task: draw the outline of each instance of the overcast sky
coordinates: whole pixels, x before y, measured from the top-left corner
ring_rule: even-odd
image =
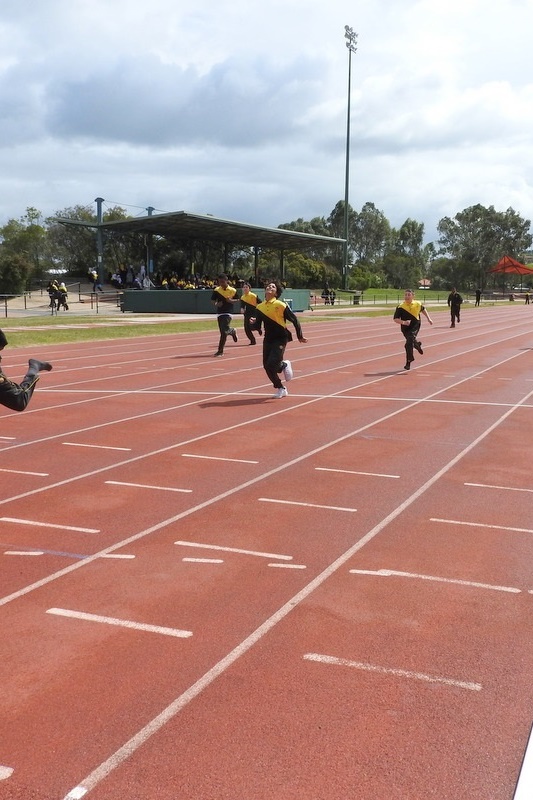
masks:
[[[478,203],[503,211],[510,206],[527,219],[533,219],[533,71],[532,66],[533,0],[361,0],[357,3],[340,0],[186,0],[0,0],[0,224],[23,215],[31,205],[47,216],[70,205],[93,205],[99,195],[108,207],[120,204],[133,216],[142,216],[149,205],[160,211],[187,211],[272,227],[300,218],[325,217],[344,196],[348,62],[343,26],[348,25],[358,33],[358,51],[352,58],[350,204],[357,210],[372,201],[397,228],[409,217],[425,224],[427,242],[435,239],[438,220]]]

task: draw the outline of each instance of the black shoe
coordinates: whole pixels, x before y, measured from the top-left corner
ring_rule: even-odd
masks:
[[[252,345],[256,345],[257,343],[254,339],[252,342],[251,340],[249,344]]]
[[[230,334],[232,336],[233,340],[236,343],[238,341],[237,334],[235,330],[236,329],[231,329]]]
[[[414,342],[414,347],[419,353],[419,354],[423,355],[422,343],[418,341]]]
[[[407,361],[405,365],[404,366],[404,370],[410,370],[410,363],[412,362]]]
[[[223,351],[217,351],[214,355],[214,357],[222,356],[223,355]]]
[[[42,362],[38,360],[34,359],[29,359],[28,364],[29,364],[29,368],[31,372],[37,373],[41,371],[52,371],[52,365],[47,362]]]

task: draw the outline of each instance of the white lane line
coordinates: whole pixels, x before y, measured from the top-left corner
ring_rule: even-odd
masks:
[[[180,488],[149,485],[140,484],[124,482],[110,480],[105,482],[106,484],[111,485],[130,487],[165,491],[184,493],[190,493],[193,491],[190,489],[186,489]]]
[[[512,593],[521,593],[521,590],[517,588],[494,585],[458,579],[453,579],[406,572],[382,569],[376,571],[370,570],[365,570],[353,569],[348,572],[355,574],[389,577],[401,577],[454,584],[472,587]]]
[[[188,458],[193,458],[210,460],[230,462],[235,463],[258,464],[258,461],[251,460],[237,459],[218,457],[212,456],[191,454],[183,453],[181,457]]]
[[[338,469],[330,468],[326,468],[316,467],[315,469],[318,471],[334,472],[338,473],[359,475],[375,477],[392,478],[397,479],[401,477],[399,475],[385,474],[364,472],[351,470]]]
[[[467,486],[481,488],[494,489],[512,491],[533,493],[533,489],[529,488],[524,488],[504,486],[493,485],[489,485],[474,483],[466,483],[463,485]]]
[[[530,733],[515,790],[512,800],[530,800],[533,796],[533,728]]]
[[[25,556],[40,556],[44,555],[44,551],[18,551],[12,550],[14,551],[4,551],[4,555]]]
[[[112,625],[126,628],[151,632],[162,634],[178,638],[187,638],[192,636],[192,632],[188,631],[164,627],[141,623],[109,617],[70,610],[57,608],[51,608],[46,611],[46,613],[59,616]]]
[[[466,682],[448,678],[424,674],[400,669],[392,668],[344,659],[331,656],[312,653],[303,655],[304,660],[312,661],[332,665],[349,667],[367,671],[415,679],[432,683],[436,683],[475,691],[479,691],[483,688],[481,684],[472,682]]]
[[[33,472],[29,471],[23,471],[11,469],[6,469],[0,468],[0,472],[15,474],[32,476],[47,477],[50,473]]]
[[[6,522],[31,526],[43,527],[61,530],[65,530],[77,532],[92,533],[99,533],[99,529],[93,529],[55,524],[9,517],[1,517],[0,522]]]
[[[87,794],[88,790],[82,786],[78,786],[73,789],[66,795],[65,800],[80,800]]]
[[[256,551],[247,550],[238,548],[234,548],[203,543],[198,543],[179,540],[174,542],[175,545],[183,546],[207,549],[240,554],[258,556],[256,557],[274,558],[282,560],[292,560],[293,557],[288,555],[281,555]]]
[[[430,522],[435,522],[460,526],[479,527],[490,529],[510,531],[515,532],[520,532],[533,533],[533,529],[529,529],[505,526],[492,525],[490,524],[474,522],[461,521],[449,519],[430,518]]]
[[[101,558],[118,559],[134,559],[136,555],[130,554],[121,554],[109,553],[105,553],[100,556]]]
[[[13,441],[17,440],[16,439],[16,437],[14,437],[0,436],[0,440]]]
[[[118,447],[100,445],[86,444],[71,442],[62,442],[62,444],[66,446],[81,447],[97,449],[115,450],[122,451],[126,451],[130,452],[132,448]]]
[[[349,508],[332,506],[285,500],[261,497],[257,499],[261,502],[300,506],[311,508],[319,508],[329,510],[343,511],[350,512],[355,512],[358,510],[355,508]]]
[[[270,563],[266,566],[275,568],[296,569],[306,569],[306,565],[295,564],[279,563]]]
[[[0,766],[0,780],[4,780],[10,778],[14,771],[14,769],[6,766]]]
[[[204,558],[185,557],[181,560],[184,562],[195,563],[221,564],[224,563],[223,559],[208,558]]]

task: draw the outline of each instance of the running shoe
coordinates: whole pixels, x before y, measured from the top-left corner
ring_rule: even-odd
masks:
[[[284,375],[285,380],[288,381],[292,380],[293,376],[293,371],[291,361],[287,360],[283,362],[283,366],[282,370]]]
[[[278,389],[277,389],[273,396],[274,398],[279,399],[288,396],[288,391],[286,388],[282,387]]]

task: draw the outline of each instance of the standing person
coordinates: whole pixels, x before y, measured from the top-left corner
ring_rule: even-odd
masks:
[[[414,361],[414,348],[423,356],[422,343],[417,340],[417,335],[420,329],[421,323],[420,315],[423,314],[431,326],[433,322],[425,308],[421,302],[414,299],[414,292],[410,289],[406,289],[404,295],[404,300],[395,310],[393,319],[396,323],[401,325],[401,331],[405,339],[406,362],[404,369],[409,371],[411,363]]]
[[[279,299],[283,290],[281,284],[272,280],[265,288],[265,300],[257,305],[255,318],[251,319],[252,324],[261,323],[264,329],[263,350],[263,366],[275,389],[274,398],[282,398],[288,395],[288,391],[283,385],[279,375],[283,373],[285,380],[289,381],[294,377],[291,362],[283,359],[287,342],[292,340],[292,335],[287,326],[287,322],[291,322],[294,326],[299,343],[306,343],[307,339],[303,335],[299,321],[289,306]]]
[[[254,334],[254,329],[250,321],[251,317],[254,317],[255,310],[260,301],[259,297],[251,291],[251,286],[249,282],[244,282],[242,288],[242,292],[240,300],[241,304],[241,310],[243,310],[244,316],[244,331],[251,345],[255,345],[257,343]],[[262,335],[261,326],[254,328],[260,336]]]
[[[231,327],[233,307],[234,301],[239,299],[235,288],[229,285],[228,276],[224,274],[218,275],[218,285],[212,293],[211,300],[214,304],[217,310],[217,319],[220,335],[218,349],[214,356],[222,356],[227,337],[230,334],[235,342],[238,341],[235,328]]]
[[[476,298],[475,302],[475,306],[480,306],[481,294],[482,294],[480,289],[478,288],[475,293]]]
[[[457,291],[455,287],[453,287],[448,297],[447,302],[450,309],[451,317],[451,323],[450,327],[453,328],[455,327],[455,321],[460,322],[460,314],[461,306],[463,299],[461,295]]]
[[[525,305],[530,304],[530,293],[528,289],[525,294]]]
[[[98,291],[103,292],[103,290],[98,274],[97,270],[94,269],[89,271],[89,280],[92,282],[93,286],[92,292],[96,293],[98,289]]]
[[[56,280],[51,280],[47,286],[47,290],[50,300],[49,306],[52,310],[52,314],[56,310],[56,306],[57,294],[59,288],[58,284]]]
[[[69,310],[68,301],[68,291],[64,282],[61,282],[58,288],[57,293],[57,310],[59,311],[62,306],[66,312]]]
[[[52,371],[52,365],[47,362],[42,362],[35,359],[30,359],[28,363],[28,370],[24,378],[19,385],[7,379],[0,366],[0,404],[14,411],[21,412],[25,409],[30,400],[38,380],[40,371]],[[4,333],[0,329],[0,351],[3,350],[8,343]]]

